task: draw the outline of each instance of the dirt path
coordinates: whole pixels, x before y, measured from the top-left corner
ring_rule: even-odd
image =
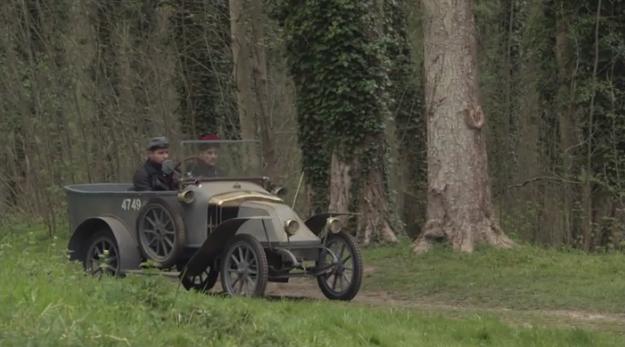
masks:
[[[352,302],[361,305],[385,307],[394,307],[419,311],[429,314],[438,314],[454,318],[485,316],[495,317],[511,324],[526,327],[550,326],[566,328],[576,327],[611,332],[625,335],[625,314],[604,313],[575,310],[520,310],[501,307],[488,307],[470,306],[437,302],[430,302],[423,299],[411,300],[403,299],[392,293],[384,291],[372,291],[362,290]],[[299,300],[327,300],[320,291],[314,279],[296,278],[290,280],[288,284],[269,283],[266,293],[269,297]]]
[[[609,332],[625,336],[625,314],[586,311],[580,310],[538,310],[534,309],[522,310],[503,307],[472,306],[455,303],[435,302],[424,298],[410,299],[402,298],[400,294],[386,291],[373,291],[362,289],[359,293],[348,305],[356,304],[377,307],[393,307],[418,311],[426,314],[441,315],[448,318],[487,317],[494,317],[510,324],[525,327],[538,327],[543,326],[567,328],[582,328]],[[272,299],[327,301],[321,292],[314,278],[291,278],[288,283],[269,283],[266,290],[265,295]],[[216,293],[223,293],[219,280],[211,292]],[[366,268],[364,273],[375,272],[375,268]]]

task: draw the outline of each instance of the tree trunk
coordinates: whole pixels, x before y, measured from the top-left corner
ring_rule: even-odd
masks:
[[[357,237],[363,245],[367,245],[374,241],[389,243],[394,243],[398,241],[394,231],[391,226],[388,195],[382,166],[373,166],[364,171],[364,177],[360,176],[362,166],[357,157],[347,161],[341,159],[341,155],[336,151],[332,154],[330,173],[330,197],[329,212],[346,212],[351,210],[349,206],[354,206],[359,212],[356,222]],[[358,181],[358,185],[355,197],[353,193],[353,181]],[[348,222],[347,217],[341,217],[344,223]]]
[[[362,187],[358,210],[360,214],[358,218],[358,224],[359,238],[362,244],[366,245],[374,241],[389,243],[395,243],[398,241],[394,231],[391,226],[388,195],[386,191],[386,186],[383,172],[379,169],[369,169],[363,179],[364,184]]]
[[[269,97],[267,82],[267,68],[264,41],[262,0],[230,0],[230,11],[234,76],[236,84],[236,91],[242,139],[256,139],[260,136],[265,167],[264,173],[271,177],[276,177],[276,159],[274,154],[273,143],[270,133],[271,127],[271,117],[268,103]]]
[[[579,140],[575,104],[572,97],[575,93],[573,85],[576,73],[576,67],[572,59],[574,55],[571,48],[572,44],[569,38],[569,24],[572,16],[567,12],[561,10],[556,19],[555,54],[558,71],[558,96],[557,94],[560,149],[562,166],[561,175],[569,180],[573,179],[579,175],[579,170],[575,162],[575,147]],[[557,189],[561,199],[559,209],[562,216],[562,231],[561,240],[566,244],[572,244],[574,237],[574,217],[573,212],[578,187],[569,182],[562,182]]]
[[[334,212],[345,212],[350,210],[350,199],[352,186],[352,182],[350,170],[353,164],[342,161],[336,153],[334,153],[331,158],[330,177],[330,192],[329,211]]]
[[[227,4],[213,4],[209,5],[203,2],[186,0],[175,0],[175,11],[171,17],[172,27],[174,34],[174,44],[178,56],[180,81],[178,87],[178,92],[180,96],[180,121],[184,134],[193,138],[198,138],[201,134],[221,132],[222,136],[226,137],[230,135],[226,120],[230,116],[226,110],[234,109],[234,97],[221,76],[225,75],[231,78],[232,74],[231,60],[222,56],[231,56],[231,49],[229,44],[230,26],[230,19],[227,13]]]
[[[595,99],[597,93],[596,86],[599,58],[599,29],[602,1],[600,0],[597,3],[594,36],[594,58],[592,76],[592,92],[590,102],[590,106],[588,122],[588,134],[586,140],[586,160],[583,191],[582,196],[585,220],[582,231],[583,235],[584,249],[588,251],[591,250],[593,243],[593,188],[592,178],[593,174],[593,142],[594,126]]]
[[[434,240],[447,239],[456,250],[471,252],[477,244],[483,243],[499,247],[510,247],[513,243],[500,228],[492,207],[484,136],[482,129],[485,119],[480,103],[477,75],[475,29],[472,0],[424,0],[425,22],[425,80],[428,153],[428,196],[427,221],[421,235],[415,242],[413,250],[417,253],[427,251]]]
[[[425,191],[427,170],[425,160],[425,129],[423,109],[423,92],[422,53],[420,48],[412,55],[409,40],[411,34],[416,42],[415,46],[422,47],[422,34],[421,25],[409,23],[408,0],[380,0],[383,11],[380,16],[387,42],[385,55],[390,58],[389,77],[391,84],[388,92],[391,100],[389,104],[391,117],[386,117],[387,140],[391,150],[391,160],[398,165],[389,166],[396,172],[391,172],[390,190],[395,192],[395,206],[406,226],[406,231],[412,239],[418,234],[417,228],[425,221]],[[411,10],[421,14],[421,7],[417,5]]]

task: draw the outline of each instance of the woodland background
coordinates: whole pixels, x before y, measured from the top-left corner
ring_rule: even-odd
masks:
[[[294,194],[302,169],[306,174],[306,192],[297,207],[303,214],[325,204],[332,148],[346,148],[343,155],[383,158],[390,221],[395,231],[415,237],[425,220],[426,196],[425,123],[422,12],[418,1],[390,0],[295,1],[145,0],[3,0],[0,9],[0,215],[30,215],[42,219],[53,234],[65,215],[63,184],[128,180],[143,156],[146,138],[163,134],[175,141],[213,131],[226,138],[255,137],[263,141],[263,153],[274,181],[287,185]],[[545,245],[578,247],[590,250],[621,249],[625,248],[625,135],[625,0],[477,0],[475,6],[481,98],[486,117],[487,150],[494,202],[504,230],[517,239]],[[361,96],[363,90],[373,95],[365,100],[350,99],[350,91]],[[333,44],[332,37],[349,38],[341,46]],[[361,161],[363,168],[375,167],[377,160]],[[362,55],[368,58],[358,64],[365,69],[352,68]],[[316,76],[313,82],[302,83],[302,76]],[[310,49],[322,54],[305,55]],[[363,205],[351,203],[360,212]]]

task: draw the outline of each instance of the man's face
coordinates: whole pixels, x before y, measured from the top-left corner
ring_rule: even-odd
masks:
[[[148,159],[152,162],[158,164],[162,164],[163,162],[164,161],[168,159],[169,155],[169,149],[156,149],[154,150],[148,151]]]
[[[218,157],[218,153],[217,148],[210,147],[202,151],[201,151],[199,156],[202,161],[207,165],[211,166],[215,166],[217,162]]]

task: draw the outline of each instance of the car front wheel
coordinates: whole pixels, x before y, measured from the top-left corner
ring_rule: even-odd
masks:
[[[243,234],[235,236],[226,249],[222,258],[221,265],[221,281],[223,289],[227,294],[234,296],[261,296],[264,294],[268,279],[268,265],[266,255],[262,246],[257,239],[249,235]]]
[[[358,292],[362,283],[363,264],[360,249],[353,237],[345,233],[342,232],[328,235],[326,242],[326,248],[321,251],[320,258],[317,264],[317,269],[328,269],[317,277],[318,284],[321,290],[326,297],[332,300],[350,300],[354,298]]]

